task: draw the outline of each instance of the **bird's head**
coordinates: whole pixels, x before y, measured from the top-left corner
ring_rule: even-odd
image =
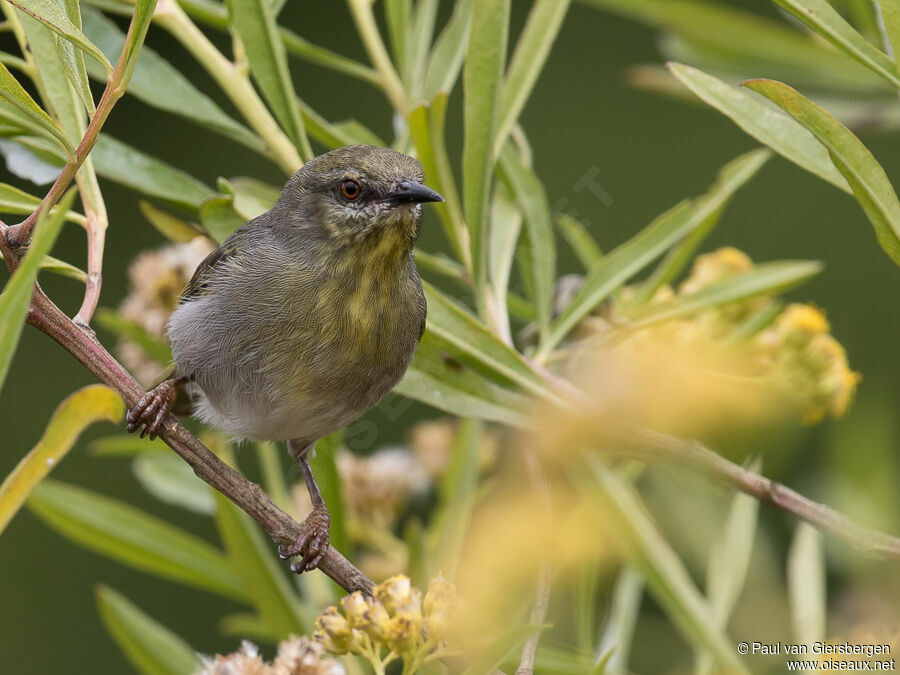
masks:
[[[420,163],[411,157],[387,148],[368,145],[352,145],[333,150],[309,161],[288,181],[279,198],[277,207],[294,228],[304,228],[306,236],[313,234],[344,247],[364,242],[372,243],[384,239],[395,240],[400,247],[411,246],[418,235],[422,203],[445,201],[441,195],[422,184],[423,172]]]

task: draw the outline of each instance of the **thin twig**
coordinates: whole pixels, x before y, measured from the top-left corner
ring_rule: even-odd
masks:
[[[900,538],[883,533],[855,522],[845,515],[828,506],[811,500],[792,489],[732,462],[711,450],[698,441],[681,439],[644,428],[633,427],[627,431],[625,453],[645,459],[673,461],[689,465],[709,474],[716,479],[807,522],[823,532],[849,543],[867,555],[881,558],[900,559]]]

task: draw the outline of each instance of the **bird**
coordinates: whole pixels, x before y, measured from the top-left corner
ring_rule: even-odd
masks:
[[[290,568],[297,573],[316,569],[329,549],[330,515],[308,461],[317,440],[343,427],[376,405],[403,378],[425,329],[426,301],[412,250],[420,230],[423,203],[445,201],[439,193],[425,185],[421,163],[408,155],[380,146],[351,144],[314,157],[289,178],[272,208],[238,228],[198,266],[166,325],[175,367],[170,376],[145,394],[127,414],[128,431],[157,436],[181,389],[189,395],[194,416],[235,440],[284,441],[302,471],[313,506],[294,545],[278,547],[281,557],[295,559]]]

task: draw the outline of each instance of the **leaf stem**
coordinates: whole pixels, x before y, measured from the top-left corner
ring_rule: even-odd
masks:
[[[174,0],[162,0],[154,16],[154,20],[180,42],[209,73],[254,130],[264,141],[272,154],[273,159],[285,173],[292,173],[301,167],[303,163],[294,145],[281,129],[259,97],[245,72],[237,65],[226,58],[194,23]]]
[[[387,51],[378,29],[372,10],[372,0],[347,0],[357,28],[358,32],[372,63],[380,77],[380,83],[396,112],[405,117],[408,111],[408,102],[403,85]]]

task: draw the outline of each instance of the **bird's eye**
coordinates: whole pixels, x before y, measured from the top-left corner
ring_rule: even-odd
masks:
[[[348,200],[354,200],[358,198],[361,192],[360,184],[353,180],[347,179],[342,182],[340,188],[341,195]]]

